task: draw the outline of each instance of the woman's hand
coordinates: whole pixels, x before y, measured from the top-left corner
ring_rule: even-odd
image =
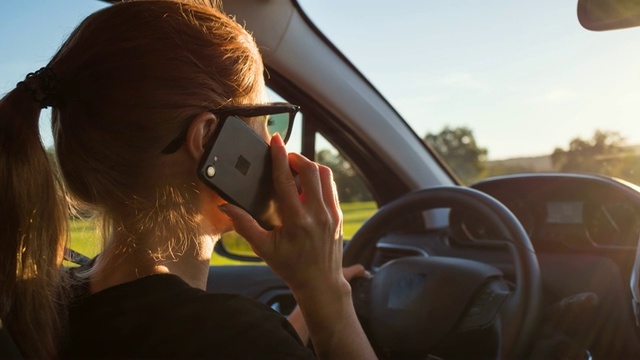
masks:
[[[351,289],[342,272],[342,213],[338,203],[336,187],[329,168],[315,163],[298,154],[288,154],[278,134],[271,139],[271,151],[273,163],[273,179],[278,209],[283,224],[270,231],[264,229],[247,213],[238,207],[228,204],[221,205],[220,209],[229,216],[236,231],[247,240],[254,250],[289,286],[300,308],[317,354],[319,358],[340,359],[372,359],[375,355],[357,319],[351,297]],[[299,194],[291,169],[298,173],[302,190]]]
[[[348,292],[348,286],[342,274],[342,213],[338,204],[337,193],[331,170],[327,167],[313,162],[298,154],[288,154],[280,137],[277,135],[272,138],[271,144],[273,165],[273,179],[277,205],[283,224],[270,231],[264,230],[243,210],[230,204],[222,205],[221,209],[229,215],[236,231],[248,241],[256,254],[262,258],[289,286],[296,295],[320,292]],[[298,173],[301,189],[299,194],[291,169]]]

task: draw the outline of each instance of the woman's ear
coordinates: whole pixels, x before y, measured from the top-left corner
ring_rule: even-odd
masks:
[[[192,122],[187,133],[186,144],[189,152],[194,159],[198,161],[203,155],[205,145],[213,134],[215,128],[218,122],[217,118],[212,114],[208,112],[204,112],[197,116]]]

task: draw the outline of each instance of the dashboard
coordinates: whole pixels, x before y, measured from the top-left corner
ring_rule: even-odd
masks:
[[[596,175],[553,173],[531,173],[490,178],[470,186],[491,196],[507,207],[518,220],[534,246],[540,270],[543,316],[540,320],[548,334],[558,331],[596,354],[609,355],[613,352],[631,353],[640,348],[631,301],[630,276],[640,232],[640,188],[624,181]],[[500,270],[506,283],[515,289],[518,283],[513,256],[507,247],[495,247],[496,240],[504,240],[497,229],[481,214],[459,207],[451,207],[449,211],[449,226],[420,232],[401,230],[389,232],[378,240],[371,267],[373,273],[395,259],[414,256],[462,258],[488,264]],[[614,350],[609,339],[617,339],[617,346],[626,347]],[[587,306],[580,299],[596,299]]]
[[[613,249],[635,249],[640,235],[640,188],[622,180],[594,175],[543,173],[539,174],[513,175],[488,179],[471,186],[494,197],[507,207],[520,222],[536,248],[552,248],[567,247],[573,249],[592,249],[596,248]],[[451,209],[450,222],[454,237],[465,241],[491,238],[495,233],[484,220],[461,209]]]

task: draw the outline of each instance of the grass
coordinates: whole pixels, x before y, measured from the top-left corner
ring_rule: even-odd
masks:
[[[101,241],[94,222],[90,220],[75,219],[71,221],[71,242],[70,247],[78,252],[87,256],[92,257],[98,254],[101,248]],[[344,216],[343,227],[344,225],[344,239],[350,239],[360,227],[376,210],[376,206],[375,202],[355,202],[351,203],[342,203],[341,205]],[[223,240],[228,249],[236,253],[240,253],[249,255],[253,254],[249,245],[238,235],[234,233],[230,233],[223,236]],[[242,261],[232,260],[214,253],[211,259],[211,265],[238,265],[257,264]]]
[[[376,203],[372,201],[367,202],[358,202],[342,203],[341,206],[344,218],[343,224],[344,239],[351,239],[356,232],[366,220],[370,218],[377,209]]]

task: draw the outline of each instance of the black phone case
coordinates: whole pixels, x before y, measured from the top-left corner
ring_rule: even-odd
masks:
[[[272,176],[272,163],[269,145],[243,121],[235,117],[228,117],[219,124],[214,133],[208,149],[202,159],[198,169],[198,176],[204,183],[214,190],[225,200],[244,209],[265,229],[271,229],[274,225],[274,206],[273,200],[274,194]]]

